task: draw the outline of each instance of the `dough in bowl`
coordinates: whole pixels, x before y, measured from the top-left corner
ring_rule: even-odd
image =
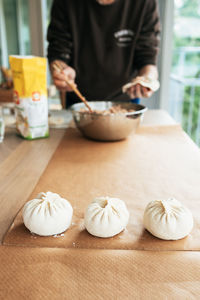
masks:
[[[73,213],[73,209],[70,203],[65,199],[60,197],[57,193],[48,192],[46,193],[40,193],[37,198],[29,201],[24,205],[23,212],[23,217],[24,225],[33,233],[37,234],[41,236],[49,236],[62,233],[68,229],[71,223]]]
[[[99,237],[106,238],[111,237],[119,233],[124,230],[128,222],[129,218],[129,213],[124,202],[117,198],[104,197],[94,198],[93,202],[88,206],[88,207],[85,213],[85,226],[88,232],[93,235]]]
[[[176,240],[181,239],[187,236],[191,231],[193,227],[193,218],[192,214],[188,208],[183,205],[177,200],[173,198],[169,198],[168,200],[158,200],[150,202],[147,206],[144,213],[143,222],[145,228],[153,235],[161,239],[168,240]]]

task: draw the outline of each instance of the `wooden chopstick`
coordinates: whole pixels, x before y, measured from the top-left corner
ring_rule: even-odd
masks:
[[[87,101],[85,98],[76,87],[74,84],[69,81],[68,80],[66,76],[65,77],[65,81],[72,89],[76,94],[84,103],[90,112],[92,112],[92,110]],[[63,70],[63,68],[56,62],[54,62],[52,66],[53,66],[54,70],[56,70],[58,72],[62,72]]]

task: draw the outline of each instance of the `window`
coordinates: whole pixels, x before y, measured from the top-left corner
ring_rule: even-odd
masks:
[[[170,95],[170,112],[175,119],[182,124],[184,129],[199,146],[200,144],[200,4],[199,0],[175,0],[174,32],[173,59],[171,72]]]
[[[50,16],[51,8],[53,1],[54,0],[47,0],[47,10],[46,14],[47,18],[47,27],[50,21]]]
[[[28,55],[43,55],[41,48],[44,49],[44,54],[47,47],[46,37],[46,33],[47,27],[49,23],[50,17],[50,11],[53,0],[34,0],[34,2],[31,0],[0,0],[0,66],[8,67],[9,63],[9,55],[13,54]],[[38,31],[37,24],[42,25],[44,21],[44,33],[42,36]],[[35,51],[34,44],[38,45],[42,45],[42,47],[39,47],[39,51]],[[31,11],[31,15],[29,15],[29,11]],[[30,44],[32,40],[33,45]],[[1,83],[2,78],[0,78]],[[37,22],[35,21],[37,18]]]
[[[7,41],[7,47],[8,55],[11,54],[18,54],[19,52],[18,32],[17,19],[17,2],[14,0],[4,0],[3,3],[3,7],[5,19],[5,25]]]
[[[8,56],[11,54],[19,54],[26,55],[30,54],[30,37],[28,17],[28,0],[0,0],[0,19],[1,25],[0,29],[1,43],[1,65],[8,66]]]
[[[25,55],[30,55],[31,53],[31,42],[30,37],[29,18],[29,12],[28,1],[26,0],[18,0],[18,10],[17,8],[18,14],[18,27],[19,35],[18,33],[19,43],[19,50],[20,54]]]

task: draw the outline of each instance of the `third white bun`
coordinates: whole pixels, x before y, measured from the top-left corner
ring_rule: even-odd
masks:
[[[183,205],[177,200],[173,198],[169,198],[168,200],[158,200],[150,202],[147,206],[144,213],[143,222],[145,228],[153,235],[161,239],[168,240],[176,240],[181,239],[187,236],[191,231],[193,227],[193,218],[192,214],[188,208]]]
[[[88,232],[94,236],[106,238],[111,237],[119,233],[124,230],[128,222],[129,218],[129,213],[124,202],[117,198],[104,197],[94,198],[93,202],[88,206],[88,207],[85,213],[85,226]]]

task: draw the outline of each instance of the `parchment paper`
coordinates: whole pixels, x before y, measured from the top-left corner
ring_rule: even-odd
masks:
[[[23,225],[20,211],[4,240],[4,245],[11,245],[45,247],[102,249],[133,249],[162,251],[167,250],[200,250],[200,222],[199,211],[200,189],[200,152],[196,145],[191,141],[178,125],[151,127],[141,127],[135,135],[131,136],[125,141],[109,143],[97,142],[85,139],[74,129],[69,128],[33,192],[28,200],[33,199],[39,192],[53,191],[70,201],[74,209],[74,215],[71,227],[63,235],[52,237],[41,237],[31,234]],[[175,197],[184,204],[192,211],[195,222],[193,231],[187,238],[177,241],[165,241],[155,238],[143,228],[142,220],[145,207],[150,200],[165,199],[169,197]],[[118,197],[125,201],[130,212],[130,219],[126,230],[113,238],[105,239],[93,237],[85,230],[83,222],[84,212],[87,206],[94,197],[105,195]]]
[[[146,300],[150,299],[157,300],[195,300],[199,299],[200,291],[200,253],[194,252],[161,252],[117,250],[98,250],[33,248],[13,247],[0,247],[0,263],[1,267],[0,276],[0,295],[1,299],[12,300],[14,299],[27,300],[53,299],[64,300],[134,300],[132,299]]]

